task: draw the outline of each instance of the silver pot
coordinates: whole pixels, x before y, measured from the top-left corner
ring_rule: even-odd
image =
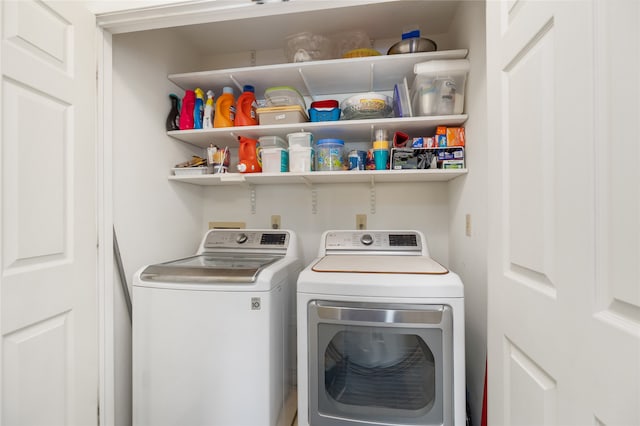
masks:
[[[424,52],[436,51],[437,47],[436,43],[432,40],[425,38],[416,37],[402,40],[396,43],[390,47],[387,53],[388,55],[397,54]]]

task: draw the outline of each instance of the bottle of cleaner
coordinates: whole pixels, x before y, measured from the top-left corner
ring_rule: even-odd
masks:
[[[179,124],[180,130],[194,129],[194,120],[193,113],[195,105],[195,92],[192,90],[187,90],[183,99],[182,104],[180,115]]]
[[[176,94],[170,93],[169,97],[171,101],[171,108],[166,120],[166,131],[180,130],[180,124],[179,119],[180,115],[179,110],[179,99]]]
[[[214,101],[214,92],[211,90],[207,90],[207,98],[204,110],[204,114],[203,119],[202,128],[206,129],[213,128],[213,123]]]
[[[204,93],[201,88],[196,88],[194,92],[196,97],[194,107],[193,113],[194,121],[194,129],[203,129],[204,101]]]
[[[257,140],[240,136],[239,137],[239,147],[238,154],[239,162],[237,166],[238,173],[252,173],[261,172],[262,170],[259,152],[259,144]]]
[[[258,125],[256,110],[257,106],[255,95],[255,88],[251,85],[245,85],[243,88],[243,92],[238,98],[236,104],[236,113],[234,123],[235,126],[239,126]]]
[[[235,106],[235,101],[233,93],[233,88],[228,86],[223,88],[223,93],[218,98],[215,104],[214,128],[229,127],[234,127],[234,122],[236,109]]]

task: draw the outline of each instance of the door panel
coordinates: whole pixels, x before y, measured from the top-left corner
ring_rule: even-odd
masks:
[[[2,385],[0,423],[8,425],[97,424],[98,376],[97,324],[95,120],[96,116],[95,49],[95,18],[78,2],[3,1],[1,5],[2,55],[1,61],[2,181],[1,206],[1,260],[0,303],[1,361],[0,380]]]
[[[487,2],[487,29],[490,150],[489,225],[492,237],[489,243],[488,405],[490,425],[640,425],[640,266],[640,199],[639,146],[640,33],[637,27],[640,5],[633,0],[615,2],[585,1],[549,1]]]

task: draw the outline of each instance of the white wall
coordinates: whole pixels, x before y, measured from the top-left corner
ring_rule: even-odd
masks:
[[[317,214],[312,213],[310,189],[304,185],[256,186],[256,214],[251,213],[248,190],[245,186],[207,188],[203,206],[205,221],[245,221],[248,227],[269,228],[271,215],[280,214],[283,228],[294,230],[300,238],[306,263],[316,257],[322,232],[329,229],[355,229],[355,214],[367,214],[368,229],[418,229],[425,233],[434,258],[443,264],[448,265],[448,193],[446,183],[407,183],[403,184],[377,184],[375,188],[376,202],[376,214],[370,214],[370,188],[368,184],[316,185],[317,199]]]
[[[171,259],[195,252],[201,233],[202,211],[201,207],[202,191],[201,187],[177,185],[166,180],[171,168],[174,164],[191,158],[192,148],[166,136],[165,122],[170,106],[168,94],[174,91],[181,96],[176,87],[166,79],[166,74],[191,67],[195,57],[168,33],[147,32],[113,36],[113,95],[114,101],[113,122],[113,216],[126,276],[130,287],[134,272],[143,265]],[[115,301],[116,416],[115,424],[122,426],[131,425],[131,329],[118,278],[116,273]]]
[[[449,183],[450,209],[450,268],[460,274],[465,286],[466,377],[469,403],[472,413],[472,421],[474,425],[480,425],[484,384],[487,329],[487,205],[488,177],[487,160],[489,155],[487,135],[486,90],[485,4],[480,0],[462,3],[452,27],[452,35],[455,39],[453,45],[462,48],[468,48],[471,67],[466,88],[466,103],[465,108],[469,116],[465,125],[467,133],[467,145],[466,149],[468,174]],[[467,213],[471,220],[471,232],[469,237],[465,235]]]

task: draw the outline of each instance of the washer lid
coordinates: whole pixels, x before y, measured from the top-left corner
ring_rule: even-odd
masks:
[[[140,278],[144,281],[151,281],[177,283],[238,283],[238,284],[255,282],[260,271],[269,265],[284,257],[283,255],[254,253],[241,255],[218,253],[214,254],[206,253],[203,254],[149,266],[142,271]]]
[[[447,274],[449,271],[441,265],[429,257],[425,256],[361,255],[327,255],[320,259],[311,269],[316,272],[367,273],[410,274]]]

